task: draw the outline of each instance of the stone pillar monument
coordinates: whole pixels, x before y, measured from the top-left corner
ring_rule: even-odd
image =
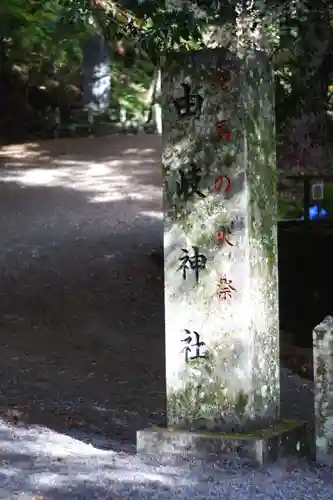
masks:
[[[83,60],[82,64],[83,72],[83,93],[84,107],[93,114],[96,115],[103,113],[108,109],[110,96],[111,84],[110,65],[108,50],[102,36],[95,35],[86,40],[83,46]]]
[[[138,432],[138,451],[179,452],[185,451],[219,453],[242,449],[243,455],[262,462],[270,455],[279,455],[280,447],[273,443],[273,436],[287,433],[296,436],[295,429],[304,429],[303,424],[280,422],[278,286],[274,106],[274,88],[270,63],[263,52],[253,52],[253,56],[244,60],[222,49],[207,49],[202,51],[167,54],[162,79],[163,156],[162,160],[165,176],[164,196],[165,320],[167,402],[167,430],[155,429]]]
[[[233,431],[265,425],[279,418],[279,349],[276,236],[276,190],[273,91],[268,64],[258,52],[251,72],[243,72],[239,61],[222,50],[208,50],[188,55],[175,54],[168,60],[163,80],[166,102],[163,111],[163,133],[165,144],[163,163],[165,171],[165,297],[166,319],[166,359],[168,391],[168,424],[178,426],[220,432],[224,430]]]

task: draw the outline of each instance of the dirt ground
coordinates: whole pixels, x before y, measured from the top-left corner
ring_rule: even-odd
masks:
[[[111,437],[121,442],[133,442],[136,429],[144,427],[148,422],[164,423],[164,361],[163,270],[148,257],[151,250],[160,246],[162,239],[162,177],[160,165],[161,144],[158,136],[133,136],[115,135],[103,138],[65,139],[2,148],[0,155],[0,323],[1,327],[0,358],[1,386],[0,400],[2,415],[34,424],[41,424],[57,430],[77,429],[78,433],[93,432]]]
[[[165,415],[163,270],[148,255],[162,244],[162,201],[161,138],[151,135],[126,136],[114,135],[101,138],[65,139],[2,148],[0,154],[0,368],[0,415],[20,423],[40,424],[61,432],[76,431],[78,438],[98,444],[105,435],[120,449],[134,449],[136,430],[151,424],[164,424]],[[305,387],[300,379],[282,377],[284,396],[284,416],[305,418],[303,408],[311,409],[311,387]],[[282,353],[285,365],[293,360],[299,373],[298,353],[294,350]]]

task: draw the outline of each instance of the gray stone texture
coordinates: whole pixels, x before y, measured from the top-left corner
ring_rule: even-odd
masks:
[[[308,428],[306,422],[281,422],[280,425],[270,428],[255,432],[251,435],[221,435],[210,433],[194,433],[178,431],[173,431],[169,429],[148,429],[138,432],[137,439],[137,451],[141,452],[160,455],[168,455],[171,459],[180,456],[190,456],[197,459],[209,459],[235,461],[240,461],[255,464],[263,465],[270,462],[275,462],[289,456],[308,458],[310,445]]]
[[[333,360],[333,317],[327,315],[320,324],[315,327],[313,331],[314,383],[314,388],[316,440],[316,456],[318,461],[333,464]]]
[[[184,429],[232,432],[260,427],[278,419],[280,401],[279,368],[278,300],[276,231],[276,185],[274,123],[274,98],[271,68],[264,53],[256,52],[242,60],[222,49],[208,49],[197,52],[169,54],[165,57],[162,79],[164,198],[165,307],[166,319],[166,364],[168,411],[168,424]],[[200,335],[200,354],[206,358],[185,361],[186,349],[189,358],[196,354],[196,333]],[[183,83],[190,85],[190,114],[178,112],[186,110]],[[201,268],[196,274],[194,253],[197,246]],[[188,269],[179,269],[184,263]]]

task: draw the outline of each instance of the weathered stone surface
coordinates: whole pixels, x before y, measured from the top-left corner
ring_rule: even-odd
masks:
[[[315,406],[316,436],[316,452],[317,460],[326,462],[333,463],[333,316],[327,316],[321,323],[314,328],[313,333],[313,352],[314,362],[313,364],[314,372]]]
[[[109,104],[111,85],[111,76],[110,72],[108,51],[104,41],[101,37],[95,36],[87,40],[83,46],[83,60],[82,64],[83,68],[83,98],[85,108],[90,110],[97,114],[105,111],[109,108]]]
[[[165,228],[164,241],[165,263],[166,356],[168,424],[183,429],[198,431],[230,432],[261,427],[279,418],[279,364],[276,223],[276,193],[273,84],[270,67],[264,53],[256,52],[242,60],[221,49],[171,54],[166,56],[162,78],[162,95],[165,185]],[[186,88],[182,83],[189,83],[192,108],[197,114],[178,116],[184,103],[183,95]],[[195,356],[197,347],[202,358],[185,361],[184,346],[189,357]],[[198,250],[199,271],[195,271],[195,246]],[[196,347],[196,332],[204,344]],[[224,126],[216,129],[216,123],[225,120]],[[221,85],[220,78],[228,80]]]
[[[198,432],[174,431],[170,429],[155,428],[139,431],[137,435],[137,451],[146,453],[174,457],[181,456],[186,457],[190,456],[197,459],[234,460],[263,465],[269,462],[276,462],[283,458],[292,456],[308,458],[310,445],[308,428],[306,422],[286,421],[270,428],[258,430],[249,435],[203,433]]]

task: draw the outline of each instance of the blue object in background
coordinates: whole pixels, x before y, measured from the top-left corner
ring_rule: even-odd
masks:
[[[309,219],[311,220],[319,218],[322,218],[327,216],[327,211],[323,208],[322,208],[319,213],[318,207],[319,209],[318,205],[314,205],[310,207],[309,208]],[[303,216],[299,219],[304,220],[304,216]]]

